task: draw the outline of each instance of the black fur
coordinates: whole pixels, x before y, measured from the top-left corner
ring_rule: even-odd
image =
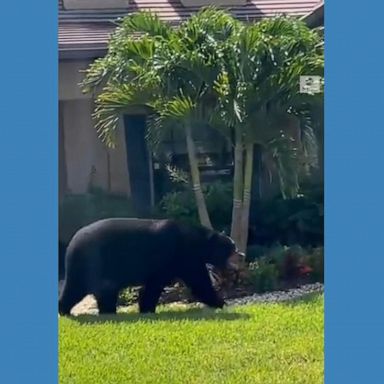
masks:
[[[118,295],[120,290],[129,286],[143,286],[139,299],[140,312],[155,312],[159,298],[165,286],[176,279],[182,279],[197,299],[209,306],[216,308],[223,308],[224,302],[213,287],[206,265],[211,264],[220,269],[225,269],[231,257],[236,254],[236,247],[232,240],[225,236],[205,228],[181,224],[171,220],[106,219],[94,223],[79,230],[68,245],[65,261],[65,280],[59,301],[59,310],[61,314],[69,314],[73,306],[83,299],[88,294],[94,294],[98,303],[99,313],[115,313]]]

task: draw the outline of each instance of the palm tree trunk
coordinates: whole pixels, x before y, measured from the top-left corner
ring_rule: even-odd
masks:
[[[234,163],[234,180],[233,205],[232,214],[231,233],[231,237],[235,242],[238,245],[240,241],[241,231],[242,202],[243,188],[243,154],[242,141],[241,134],[237,132],[235,140]]]
[[[241,252],[245,252],[247,247],[249,227],[249,221],[251,200],[252,180],[253,170],[254,144],[247,144],[246,149],[244,184],[243,205],[241,221],[240,241],[238,247]]]
[[[213,228],[210,220],[204,196],[201,186],[200,177],[196,155],[195,147],[192,135],[191,127],[188,121],[185,126],[187,149],[190,166],[193,187],[200,223],[204,226],[210,229]]]

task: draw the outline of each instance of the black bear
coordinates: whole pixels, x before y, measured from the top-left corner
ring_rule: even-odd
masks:
[[[213,287],[207,267],[207,263],[221,270],[237,267],[233,262],[240,254],[231,238],[200,226],[182,224],[172,220],[157,220],[114,218],[101,220],[80,229],[74,236],[68,245],[65,260],[65,280],[59,300],[59,312],[63,315],[69,314],[72,308],[88,294],[94,294],[98,305],[99,313],[115,313],[118,295],[121,289],[131,286],[143,286],[139,298],[139,308],[141,313],[154,312],[163,289],[175,279],[181,279],[197,299],[210,307],[221,308],[226,304]]]

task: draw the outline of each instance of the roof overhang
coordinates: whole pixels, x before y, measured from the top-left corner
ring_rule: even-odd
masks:
[[[115,30],[116,26],[115,22],[118,18],[139,10],[151,10],[157,13],[161,19],[175,25],[186,19],[200,8],[184,7],[180,0],[135,0],[135,6],[123,12],[117,11],[92,10],[86,11],[76,10],[68,11],[61,5],[63,1],[59,0],[59,60],[84,59],[94,59],[105,55],[111,33]],[[268,17],[284,14],[299,17],[305,20],[309,25],[321,17],[323,2],[317,6],[316,0],[275,0],[248,0],[245,6],[227,8],[233,16],[242,21],[256,21]]]
[[[324,1],[321,1],[319,5],[318,5],[310,12],[302,17],[301,19],[306,22],[306,23],[309,27],[314,28],[320,27],[324,25]]]
[[[75,48],[65,49],[59,50],[59,60],[84,60],[82,59],[92,60],[105,56],[107,52],[107,48],[105,47],[96,48],[92,47],[93,48]]]

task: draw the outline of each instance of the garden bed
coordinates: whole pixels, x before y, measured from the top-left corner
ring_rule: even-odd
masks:
[[[238,288],[232,291],[232,294],[228,294],[224,295],[229,306],[248,304],[254,303],[281,302],[300,299],[310,294],[323,292],[323,284],[319,283],[308,284],[294,288],[259,294],[246,289],[247,288]],[[160,300],[160,304],[164,305],[168,304],[196,306],[202,306],[198,303],[190,296],[186,296],[185,291],[182,287],[177,286],[166,289]],[[85,314],[98,314],[97,303],[92,295],[88,295],[79,303],[73,308],[72,313],[74,316]],[[136,305],[136,295],[134,295],[131,302],[118,307],[118,312],[126,312]]]

